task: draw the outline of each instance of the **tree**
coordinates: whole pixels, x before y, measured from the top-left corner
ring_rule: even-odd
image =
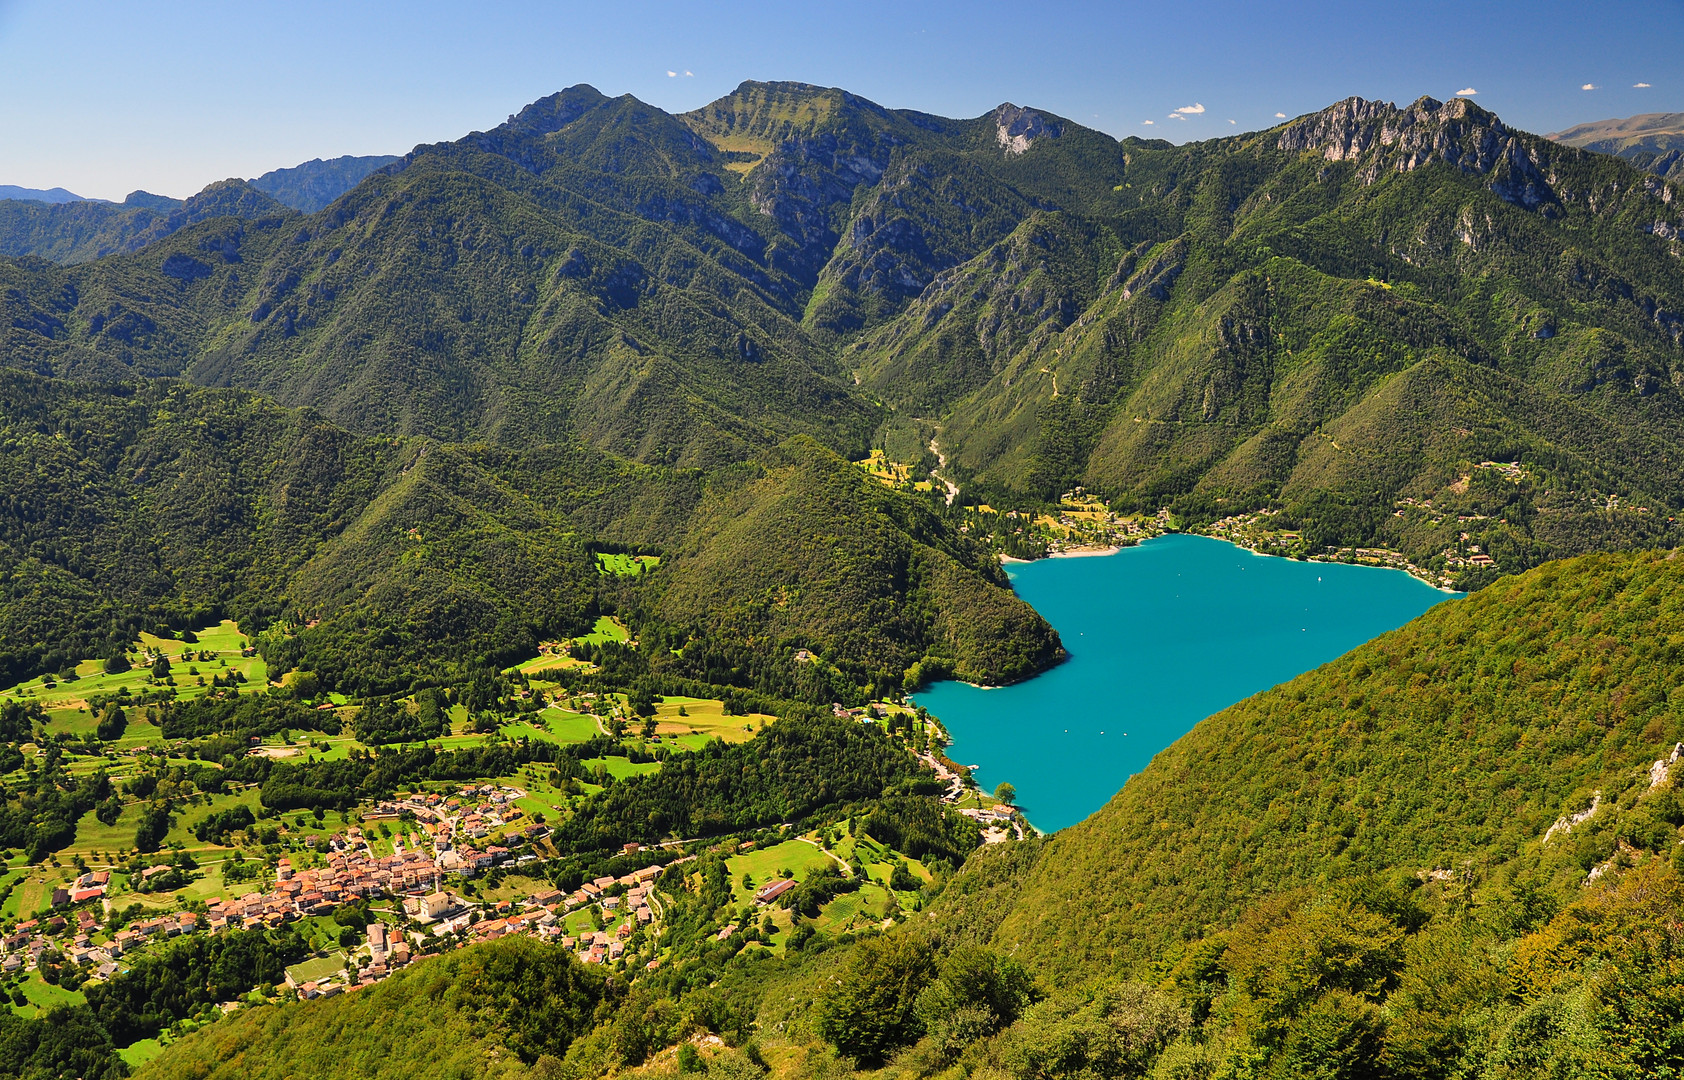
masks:
[[[151,674],[156,679],[162,680],[168,677],[171,671],[171,664],[167,656],[160,653],[151,664]]]
[[[100,716],[95,733],[101,741],[113,741],[121,737],[125,731],[128,723],[126,714],[120,706],[114,703],[106,705]]]
[[[120,817],[122,809],[121,800],[115,794],[97,804],[95,810],[97,820],[108,827],[114,825]]]
[[[845,969],[819,1003],[819,1033],[839,1050],[867,1067],[879,1066],[893,1050],[917,1040],[923,1029],[914,1008],[918,995],[935,976],[935,962],[929,946],[923,940],[907,934],[892,934],[859,942]]]
[[[169,811],[167,803],[151,803],[143,810],[139,821],[135,838],[135,847],[138,852],[149,853],[159,850],[163,839],[173,824],[173,818]]]
[[[1015,786],[1009,782],[1002,782],[996,788],[994,793],[997,800],[1008,805],[1015,803],[1016,793]]]

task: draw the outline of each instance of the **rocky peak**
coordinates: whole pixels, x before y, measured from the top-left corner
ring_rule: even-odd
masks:
[[[1446,163],[1466,173],[1491,177],[1490,190],[1508,201],[1533,208],[1558,201],[1546,177],[1550,162],[1545,141],[1511,130],[1494,115],[1462,97],[1445,102],[1424,96],[1406,108],[1354,97],[1285,125],[1276,142],[1281,150],[1319,153],[1330,162],[1348,161],[1358,164],[1358,177],[1365,183],[1372,183],[1388,172],[1406,172],[1434,162]]]
[[[991,115],[996,127],[997,141],[1007,155],[1016,155],[1027,151],[1033,142],[1042,137],[1056,138],[1063,134],[1062,125],[1035,110],[1005,103],[996,108]]]
[[[608,99],[589,84],[578,84],[535,101],[521,109],[519,113],[509,117],[506,123],[495,129],[493,133],[527,139],[541,137],[562,129],[591,109],[606,103]]]

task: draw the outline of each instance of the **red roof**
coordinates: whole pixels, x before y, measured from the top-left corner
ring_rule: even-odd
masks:
[[[791,879],[782,879],[757,890],[755,896],[757,901],[764,903],[775,899],[794,887],[796,883]]]

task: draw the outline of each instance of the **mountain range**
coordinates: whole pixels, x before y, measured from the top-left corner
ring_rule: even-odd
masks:
[[[49,189],[37,189],[21,187],[14,185],[0,184],[0,200],[26,200],[47,203],[58,203],[80,201],[88,201],[61,187]]]
[[[291,209],[309,213],[320,209],[356,185],[372,171],[397,159],[391,156],[347,156],[326,161],[315,159],[292,168],[274,170],[248,182],[235,179],[214,183],[184,201],[136,190],[121,203],[84,199],[60,188],[44,191],[0,185],[0,255],[37,256],[64,264],[81,263],[110,254],[137,250],[189,224],[215,216],[231,215],[252,218]]]
[[[1183,146],[1106,136],[1044,112],[1007,105],[967,122],[884,108],[844,92],[787,84],[746,84],[727,98],[680,117],[580,86],[535,103],[495,130],[413,150],[317,213],[297,216],[236,181],[209,190],[126,241],[145,250],[80,266],[12,268],[6,348],[11,363],[43,373],[105,380],[154,375],[252,389],[359,430],[522,445],[575,438],[647,462],[702,466],[736,459],[799,432],[852,456],[874,443],[915,455],[938,433],[952,476],[982,499],[1051,498],[1077,484],[1138,505],[1173,504],[1191,520],[1276,505],[1327,542],[1383,543],[1425,558],[1446,539],[1391,511],[1400,499],[1469,502],[1502,566],[1654,535],[1683,499],[1676,473],[1684,312],[1677,272],[1679,215],[1671,180],[1516,131],[1464,99],[1396,107],[1353,99],[1265,132]],[[1508,514],[1460,487],[1479,461],[1522,458],[1534,467]],[[36,249],[85,247],[45,228]]]
[[[236,618],[270,666],[363,701],[477,692],[508,665],[615,614],[637,643],[602,647],[573,689],[716,698],[782,717],[756,740],[581,797],[552,868],[577,886],[631,839],[700,821],[693,863],[663,874],[668,963],[598,980],[555,947],[520,940],[473,947],[337,1000],[249,1007],[164,1051],[142,1076],[405,1075],[443,1065],[463,1076],[721,1075],[966,1077],[1473,1077],[1657,1075],[1684,1062],[1674,748],[1684,570],[1670,555],[1684,498],[1684,210],[1675,173],[1515,130],[1466,99],[1394,105],[1352,98],[1262,131],[1191,144],[1110,136],[1015,103],[963,121],[884,107],[837,88],[754,82],[682,115],[579,85],[530,104],[501,125],[379,163],[313,162],[300,174],[218,183],[178,205],[137,194],[123,205],[0,203],[0,666],[10,681],[125,652],[138,635]],[[945,675],[993,685],[1034,675],[1065,655],[1056,631],[1010,591],[981,506],[1036,516],[1076,489],[1190,528],[1261,513],[1315,549],[1383,545],[1423,564],[1475,545],[1495,562],[1459,573],[1472,596],[1202,722],[1078,827],[969,854],[977,830],[928,800],[929,776],[902,737],[833,714]],[[783,786],[735,820],[763,844],[783,821],[830,840],[862,829],[926,858],[917,904],[863,934],[787,936],[775,958],[733,900],[726,820],[704,809],[763,783]],[[221,731],[200,753],[270,794],[294,774],[285,810],[341,809],[410,781],[408,751],[284,766],[244,755],[249,729]],[[0,1045],[41,1074],[113,1075],[113,1017],[90,1006],[27,1022],[0,1009]],[[43,757],[10,791],[0,821],[38,863],[112,796]],[[150,1032],[216,1006],[186,948],[90,999],[98,1006],[157,976]],[[959,488],[887,486],[854,464],[875,450]],[[493,748],[509,771],[575,767],[526,746]],[[604,574],[599,554],[659,554],[654,573]],[[861,803],[861,782],[919,775]],[[16,708],[3,718],[21,745],[32,721]],[[194,763],[158,766],[177,793]]]
[[[1545,137],[1570,145],[1618,156],[1659,175],[1674,177],[1684,174],[1684,113],[1654,113],[1577,125]]]

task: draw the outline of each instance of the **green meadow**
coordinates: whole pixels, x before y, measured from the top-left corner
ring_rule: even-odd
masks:
[[[598,553],[597,557],[599,569],[602,573],[618,576],[637,577],[659,565],[661,560],[659,556]]]
[[[106,673],[102,659],[83,659],[75,665],[72,679],[69,672],[39,676],[0,691],[0,700],[36,700],[50,713],[52,731],[75,735],[93,732],[97,720],[87,708],[90,698],[118,694],[126,688],[131,696],[173,688],[178,700],[189,700],[207,693],[212,678],[238,671],[247,681],[238,688],[249,693],[268,686],[268,669],[261,656],[242,656],[248,641],[234,622],[226,620],[195,632],[196,642],[162,638],[142,631],[138,644],[127,656],[129,671]],[[150,667],[153,657],[168,657],[172,669],[164,681],[155,678]],[[140,745],[145,738],[129,731],[119,745]]]

